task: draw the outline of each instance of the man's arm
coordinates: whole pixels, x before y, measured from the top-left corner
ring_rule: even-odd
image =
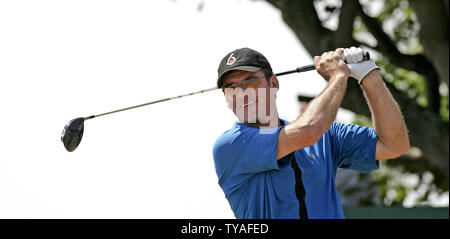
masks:
[[[392,158],[398,157],[410,148],[407,129],[400,110],[397,104],[387,88],[378,70],[374,70],[362,80],[362,86],[365,97],[370,109],[372,116],[373,127],[378,136],[376,148],[376,160]]]
[[[277,159],[280,159],[289,154],[301,148],[310,146],[317,142],[320,138],[328,129],[334,121],[347,87],[347,82],[350,72],[345,62],[341,59],[342,49],[335,50],[337,51],[325,53],[321,56],[314,57],[314,63],[318,72],[329,82],[324,90],[308,104],[308,106],[297,120],[287,125],[279,132],[277,148]]]

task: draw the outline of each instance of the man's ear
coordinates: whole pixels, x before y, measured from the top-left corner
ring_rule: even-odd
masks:
[[[272,75],[269,82],[270,88],[278,88],[279,90],[279,83],[277,78],[276,75]]]

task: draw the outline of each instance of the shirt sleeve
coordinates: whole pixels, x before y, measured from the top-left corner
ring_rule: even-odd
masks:
[[[226,133],[219,138],[214,145],[213,152],[215,167],[219,179],[219,183],[227,195],[232,192],[247,182],[248,179],[258,173],[278,169],[277,152],[278,133],[282,126],[276,129],[272,134],[261,134],[258,129],[237,130]]]
[[[377,135],[375,131],[371,128],[367,127],[349,124],[346,125],[341,123],[334,122],[328,132],[330,133],[332,148],[333,153],[334,151],[334,158],[336,161],[337,167],[345,169],[350,169],[362,172],[368,172],[379,168],[379,162],[375,158]]]

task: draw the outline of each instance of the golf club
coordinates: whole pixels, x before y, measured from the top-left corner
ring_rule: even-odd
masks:
[[[83,117],[76,118],[67,123],[64,128],[62,132],[61,139],[67,151],[71,152],[75,150],[81,142],[84,130],[84,122],[87,120],[110,114],[128,110],[149,105],[171,100],[181,98],[188,96],[199,94],[219,89],[218,87],[214,87],[198,91],[176,96],[162,99],[142,104],[120,109],[100,114]],[[313,63],[310,65],[302,66],[297,68],[293,70],[283,72],[275,74],[277,76],[281,76],[289,74],[310,71],[316,69]],[[370,56],[369,52],[364,52],[363,56],[363,60],[369,60]]]

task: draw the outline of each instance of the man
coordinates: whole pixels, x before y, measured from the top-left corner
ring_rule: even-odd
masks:
[[[405,124],[398,106],[385,85],[377,67],[372,60],[362,61],[362,49],[353,47],[349,49],[338,49],[313,58],[318,73],[328,82],[324,90],[309,103],[298,118],[290,123],[278,117],[275,101],[279,83],[266,58],[260,53],[248,48],[238,49],[226,55],[219,65],[217,85],[223,90],[229,106],[237,116],[238,120],[233,127],[218,138],[214,145],[213,152],[216,171],[221,186],[236,218],[345,218],[336,189],[335,178],[337,168],[353,169],[362,172],[368,172],[379,167],[378,160],[397,157],[409,149],[409,141]],[[373,128],[338,123],[334,122],[337,112],[345,93],[349,77],[357,79],[360,84],[372,114]]]

